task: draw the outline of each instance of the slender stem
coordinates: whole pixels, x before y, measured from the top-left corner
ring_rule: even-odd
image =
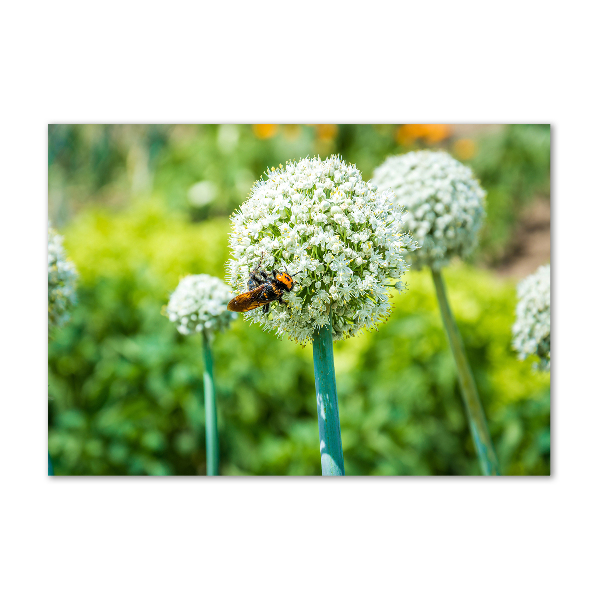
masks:
[[[217,421],[213,371],[213,361],[210,343],[207,334],[203,331],[204,378],[203,376],[204,386],[206,441],[207,475],[212,476],[218,475],[219,455],[219,447]]]
[[[345,474],[344,467],[335,376],[331,319],[328,325],[316,330],[313,337],[313,352],[318,419],[322,472],[323,476],[339,476]]]
[[[484,413],[465,351],[462,339],[449,305],[443,279],[440,271],[432,269],[432,274],[441,313],[449,342],[455,361],[458,373],[458,377],[468,421],[483,475],[500,475],[498,460],[495,453]]]
[[[49,476],[53,476],[54,475],[54,471],[50,456],[49,451],[48,453],[48,474]]]

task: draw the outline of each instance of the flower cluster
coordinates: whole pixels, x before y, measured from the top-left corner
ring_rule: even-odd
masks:
[[[48,224],[48,317],[49,327],[59,327],[68,321],[70,312],[76,301],[75,285],[78,275],[72,262],[67,260],[62,243],[63,238]]]
[[[517,289],[518,303],[516,309],[516,320],[512,328],[513,338],[512,345],[522,361],[528,356],[533,355],[539,357],[539,362],[535,366],[542,370],[550,370],[550,333],[551,329],[550,322],[551,318],[550,305],[551,288],[550,283],[550,264],[540,267],[535,273],[527,277],[518,284]]]
[[[374,171],[373,180],[380,188],[391,188],[396,194],[396,201],[406,208],[405,228],[412,232],[420,248],[412,256],[412,265],[419,270],[425,265],[438,270],[447,264],[455,256],[465,258],[477,245],[477,234],[482,225],[485,214],[484,205],[485,194],[469,168],[442,151],[417,151],[398,156],[389,157]]]
[[[166,315],[170,321],[176,323],[177,329],[181,334],[186,335],[205,331],[210,337],[214,332],[226,330],[237,315],[227,311],[227,305],[232,296],[232,289],[218,278],[205,274],[190,275],[182,279],[176,289],[172,294],[166,309]]]
[[[312,340],[314,330],[332,323],[334,340],[352,336],[364,328],[373,328],[390,313],[390,288],[403,289],[405,285],[399,280],[407,268],[403,257],[403,253],[416,247],[410,235],[402,232],[402,209],[394,202],[392,191],[379,192],[375,184],[363,182],[360,170],[335,156],[325,159],[307,158],[267,172],[267,177],[256,182],[248,199],[232,217],[232,230],[230,242],[233,258],[228,262],[229,282],[238,293],[245,292],[250,272],[261,263],[261,270],[284,270],[293,275],[296,283],[293,291],[284,294],[284,306],[274,302],[268,315],[256,309],[245,314],[246,319],[303,344]]]

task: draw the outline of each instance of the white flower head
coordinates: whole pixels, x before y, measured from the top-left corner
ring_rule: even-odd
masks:
[[[171,322],[175,323],[178,331],[184,335],[205,332],[211,337],[215,332],[226,330],[237,315],[227,310],[227,305],[232,296],[232,290],[221,279],[205,274],[190,275],[183,278],[176,289],[172,294],[166,309],[166,315]]]
[[[334,340],[353,336],[365,328],[373,328],[387,316],[391,310],[389,289],[396,283],[398,291],[403,288],[399,281],[407,267],[402,254],[415,248],[412,237],[401,230],[403,210],[392,201],[393,195],[390,191],[380,192],[375,185],[365,182],[356,166],[347,164],[336,155],[323,160],[318,157],[292,162],[266,173],[267,177],[256,182],[249,197],[231,217],[232,229],[230,244],[233,258],[228,262],[229,282],[238,293],[246,292],[250,273],[261,263],[261,270],[268,272],[275,269],[294,275],[295,285],[291,292],[283,294],[284,304],[272,303],[268,315],[257,309],[245,313],[246,319],[303,344],[312,341],[314,330],[327,325],[331,314]]]
[[[70,312],[76,301],[75,285],[78,275],[73,263],[67,260],[62,243],[63,238],[53,229],[49,222],[48,229],[48,321],[50,327],[60,327],[66,323],[70,316]]]
[[[518,302],[516,309],[516,320],[512,328],[513,338],[512,346],[522,360],[531,355],[538,356],[539,362],[534,365],[541,370],[550,371],[550,338],[551,326],[550,299],[551,295],[550,274],[550,264],[540,267],[535,273],[522,280],[517,287]]]
[[[380,188],[391,188],[396,194],[396,201],[406,208],[405,226],[413,235],[420,248],[411,256],[413,266],[418,269],[428,266],[438,270],[447,264],[455,256],[463,258],[469,255],[477,245],[477,235],[482,225],[485,214],[484,205],[485,193],[469,168],[442,151],[429,151],[425,150],[389,157],[374,171],[373,180]]]

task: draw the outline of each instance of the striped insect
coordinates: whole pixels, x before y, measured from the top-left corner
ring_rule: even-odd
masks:
[[[261,260],[255,269],[251,272],[247,283],[248,287],[248,291],[237,296],[229,302],[227,307],[229,311],[238,312],[246,312],[262,306],[263,313],[268,314],[271,301],[277,301],[284,305],[283,294],[290,291],[294,288],[295,283],[291,274],[274,269],[269,274],[264,271],[260,270],[262,259]]]

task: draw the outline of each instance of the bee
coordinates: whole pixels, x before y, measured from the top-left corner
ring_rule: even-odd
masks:
[[[262,262],[262,257],[261,260],[255,269],[251,272],[247,283],[248,287],[248,291],[241,294],[232,299],[228,304],[227,309],[234,312],[246,312],[262,306],[263,313],[268,314],[271,302],[277,301],[281,304],[286,304],[282,298],[284,292],[290,292],[294,287],[295,283],[291,275],[285,272],[273,269],[270,275],[264,271],[260,270],[260,266]]]

